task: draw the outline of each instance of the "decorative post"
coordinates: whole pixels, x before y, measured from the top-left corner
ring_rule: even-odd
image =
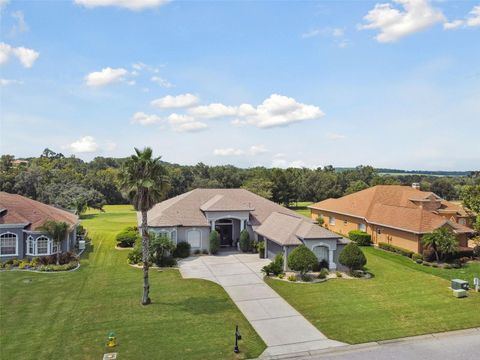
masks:
[[[241,338],[240,334],[238,330],[238,325],[236,325],[235,338],[234,354],[235,353],[239,353],[238,340],[242,339]]]

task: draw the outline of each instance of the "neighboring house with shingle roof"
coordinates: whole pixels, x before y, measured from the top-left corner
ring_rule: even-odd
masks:
[[[76,226],[78,223],[78,217],[72,213],[16,194],[11,194],[4,192],[0,192],[0,262],[13,258],[21,259],[27,257],[42,256],[56,254],[58,251],[63,252],[72,250],[76,244]],[[41,231],[41,226],[47,221],[51,221],[66,222],[70,227],[69,233],[62,243],[59,250],[56,245],[48,235]]]
[[[190,243],[192,251],[209,249],[209,236],[211,231],[216,230],[220,236],[220,244],[222,248],[237,248],[241,230],[247,229],[251,238],[257,241],[265,241],[265,256],[272,259],[279,252],[286,257],[295,247],[304,244],[316,254],[319,261],[324,260],[328,261],[331,269],[335,269],[339,267],[337,263],[338,255],[348,241],[341,236],[317,225],[313,220],[244,189],[196,189],[167,200],[155,205],[148,213],[148,222],[149,230],[169,236],[175,243],[184,242]],[[140,213],[137,221],[141,223]]]
[[[444,226],[451,228],[457,236],[460,247],[467,247],[468,237],[474,232],[471,227],[475,215],[468,212],[460,206],[451,202],[442,199],[434,193],[422,191],[408,186],[392,185],[379,185],[336,199],[328,199],[309,206],[312,218],[316,219],[321,215],[324,219],[324,226],[329,229],[338,233],[347,235],[349,231],[359,229],[370,233],[375,244],[382,242],[388,243],[421,253],[422,249],[421,237],[425,234]]]

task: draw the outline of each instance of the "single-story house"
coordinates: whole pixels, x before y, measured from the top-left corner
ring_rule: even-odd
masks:
[[[324,260],[328,261],[330,269],[335,269],[339,267],[337,260],[340,252],[348,241],[341,236],[319,226],[311,219],[255,194],[244,189],[196,189],[156,204],[148,213],[148,226],[150,231],[167,235],[174,243],[189,242],[192,251],[209,249],[209,234],[216,229],[220,236],[220,244],[222,248],[236,249],[241,230],[247,229],[252,240],[265,242],[265,257],[272,259],[277,254],[283,254],[285,258],[296,246],[304,244],[316,254],[319,261]],[[141,216],[139,212],[137,224],[141,225]]]
[[[4,192],[0,192],[0,261],[5,261],[14,258],[19,259],[56,254],[58,252],[66,252],[74,249],[76,245],[76,228],[79,222],[78,217],[72,213],[19,195]],[[66,237],[61,243],[59,249],[53,240],[44,232],[40,230],[41,226],[47,221],[53,221],[64,222],[70,225],[70,230]]]
[[[454,232],[458,239],[460,247],[466,248],[468,244],[468,238],[475,232],[471,227],[475,215],[467,211],[461,206],[445,200],[432,192],[421,191],[416,187],[393,185],[379,185],[336,199],[328,199],[309,206],[312,219],[317,219],[320,215],[324,220],[324,227],[338,233],[346,235],[352,230],[361,230],[371,234],[373,243],[377,244],[381,242],[392,244],[421,254],[423,249],[421,240],[423,235],[441,227],[448,227]]]

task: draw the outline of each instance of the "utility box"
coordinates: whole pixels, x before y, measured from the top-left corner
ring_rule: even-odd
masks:
[[[78,246],[79,250],[84,250],[85,248],[85,240],[81,240],[78,242]]]
[[[453,279],[451,282],[451,288],[454,290],[469,290],[469,285],[468,281],[466,281],[459,279]]]
[[[463,289],[455,289],[457,290],[453,290],[453,294],[456,298],[460,298],[467,297],[467,291]]]

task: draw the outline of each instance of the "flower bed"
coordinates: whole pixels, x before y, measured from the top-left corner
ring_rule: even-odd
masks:
[[[70,262],[63,264],[58,265],[54,264],[41,264],[37,262],[30,261],[24,260],[15,260],[11,261],[0,263],[0,270],[19,270],[41,272],[61,272],[74,270],[80,266],[78,260],[74,260]]]
[[[319,272],[311,272],[306,274],[303,278],[299,273],[290,271],[285,273],[282,273],[276,276],[268,276],[269,278],[281,281],[303,283],[319,283],[324,282],[330,279],[342,278],[345,279],[369,279],[373,277],[370,273],[362,271],[355,272],[355,276],[349,273],[336,271],[337,272],[329,272],[325,269]]]

